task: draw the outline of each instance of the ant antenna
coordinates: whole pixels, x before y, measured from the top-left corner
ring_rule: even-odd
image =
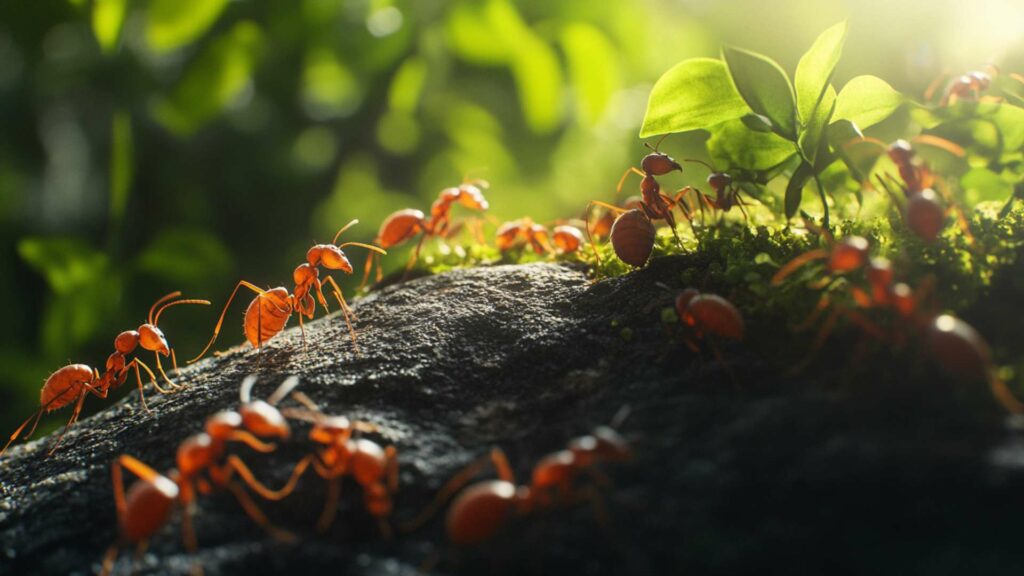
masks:
[[[194,304],[211,305],[210,301],[202,299],[182,299],[165,304],[152,316],[150,324],[157,326],[158,324],[159,318],[163,311],[172,306],[183,304]],[[166,300],[166,297],[159,302]],[[174,293],[180,295],[180,292]]]
[[[149,324],[155,324],[154,319],[154,310],[161,304],[169,300],[177,297],[181,295],[181,291],[176,291],[162,297],[155,302],[151,307],[149,311],[147,319]]]
[[[660,153],[659,151],[660,145],[663,141],[670,134],[666,134],[659,138],[656,144],[652,147],[648,142],[644,142],[644,145],[651,150],[656,153]]]
[[[348,246],[355,246],[365,248],[383,255],[387,255],[387,252],[383,249],[377,246],[372,245],[359,242],[346,242],[346,243],[338,245],[338,249],[342,249]]]
[[[332,244],[336,244],[338,239],[342,233],[351,227],[359,223],[359,219],[354,219],[340,229],[339,230],[334,237]]]
[[[717,172],[717,170],[710,164],[702,160],[694,159],[682,159],[686,162],[697,163],[702,165],[708,168],[712,172]]]

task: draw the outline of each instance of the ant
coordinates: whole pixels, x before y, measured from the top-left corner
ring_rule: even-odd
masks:
[[[352,433],[381,432],[376,426],[368,423],[350,420],[343,416],[326,416],[304,394],[296,393],[295,397],[306,406],[307,410],[295,409],[285,409],[287,417],[309,421],[314,423],[308,437],[313,443],[322,446],[319,450],[306,456],[296,464],[287,486],[278,492],[278,496],[283,497],[293,490],[296,482],[311,464],[318,475],[328,482],[328,490],[324,508],[317,522],[317,530],[324,533],[331,525],[336,514],[342,479],[349,474],[363,489],[364,505],[369,513],[377,518],[380,531],[386,538],[390,538],[391,529],[387,519],[393,508],[393,496],[398,487],[398,470],[397,449],[392,445],[385,447]]]
[[[478,179],[465,181],[457,187],[444,188],[432,205],[429,219],[422,211],[415,209],[402,209],[391,214],[383,222],[374,243],[386,249],[401,245],[420,234],[420,238],[406,266],[407,275],[417,260],[424,241],[430,236],[445,238],[454,232],[450,218],[450,212],[453,205],[458,203],[469,209],[482,212],[488,209],[489,205],[481,189],[487,189],[489,185],[488,181]],[[384,276],[379,262],[372,253],[367,259],[360,290],[366,285],[375,263],[377,264],[376,281],[380,282]]]
[[[696,188],[686,187],[682,191],[693,190],[697,196],[702,215],[702,225],[703,223],[703,210],[705,205],[712,210],[730,211],[733,206],[737,206],[747,221],[749,216],[745,208],[746,204],[742,199],[740,187],[735,179],[729,173],[718,171],[710,164],[701,160],[690,159],[684,161],[698,163],[708,168],[710,173],[707,179],[707,183],[715,195],[713,200]]]
[[[218,489],[226,488],[231,491],[250,518],[278,539],[290,540],[290,534],[273,526],[241,485],[233,480],[235,473],[253,490],[267,500],[280,500],[293,488],[294,481],[277,491],[270,490],[258,481],[243,460],[235,454],[225,455],[229,442],[240,442],[261,453],[269,453],[276,449],[276,445],[265,443],[258,438],[288,439],[291,428],[276,406],[299,384],[298,377],[288,377],[266,401],[251,399],[251,392],[257,377],[250,375],[244,379],[240,387],[241,406],[238,411],[221,411],[206,419],[205,431],[186,438],[178,447],[176,457],[177,468],[164,475],[130,455],[121,455],[112,465],[112,478],[120,532],[119,539],[109,547],[104,557],[102,574],[108,575],[113,568],[121,545],[134,543],[140,553],[148,545],[148,539],[167,523],[174,505],[179,505],[183,508],[182,537],[188,552],[195,553],[198,545],[192,523],[192,509],[197,493],[207,495]],[[140,478],[125,492],[123,478],[123,468]]]
[[[966,216],[945,191],[943,194],[945,202],[951,207],[947,210],[943,205],[943,200],[935,191],[937,183],[934,173],[919,157],[910,142],[900,139],[887,146],[880,141],[871,138],[869,141],[879,146],[896,166],[900,177],[900,182],[890,175],[886,174],[888,181],[880,175],[875,175],[879,183],[895,203],[900,201],[890,184],[902,191],[905,204],[902,216],[908,227],[915,235],[927,242],[934,242],[944,227],[945,220],[949,211],[955,212],[958,224],[964,233],[969,243],[973,243],[973,239]],[[929,135],[921,135],[913,139],[916,144],[924,144],[944,151],[962,159],[965,155],[964,149],[958,145],[945,139]]]
[[[26,437],[32,436],[44,412],[49,413],[74,403],[73,411],[59,438],[47,454],[52,454],[61,443],[67,431],[79,418],[87,393],[101,398],[107,398],[110,388],[117,388],[126,381],[131,370],[135,371],[141,403],[146,412],[150,412],[144,396],[140,367],[147,372],[155,389],[162,394],[169,394],[180,387],[169,379],[160,362],[160,356],[171,356],[175,370],[177,370],[176,356],[163,333],[158,327],[159,316],[169,307],[182,304],[198,304],[209,305],[210,301],[191,299],[172,300],[180,296],[182,292],[176,291],[159,299],[151,306],[146,322],[137,329],[122,332],[114,340],[115,351],[107,358],[104,373],[84,364],[73,364],[60,368],[49,376],[41,389],[39,409],[16,429],[0,452],[1,456],[31,421],[35,420]],[[136,351],[139,346],[154,353],[159,372],[169,386],[170,391],[160,387],[153,372],[143,361],[136,357],[128,361],[126,357]]]
[[[686,288],[675,297],[675,310],[681,322],[692,332],[693,338],[704,339],[709,335],[739,341],[744,340],[745,326],[742,315],[734,305],[724,298],[715,294],[703,293],[694,288]],[[687,337],[686,342],[688,347],[696,353],[700,350],[691,338]]]
[[[633,261],[622,260],[634,266],[642,266],[647,258],[639,259],[645,250],[631,250],[645,247],[646,228],[653,228],[652,220],[666,220],[679,247],[684,247],[676,229],[676,222],[672,209],[678,206],[692,227],[692,212],[684,197],[692,188],[687,187],[678,192],[674,198],[661,193],[661,187],[655,177],[665,175],[673,171],[682,171],[681,165],[668,155],[658,151],[658,147],[644,144],[652,151],[641,160],[641,168],[631,167],[623,175],[616,190],[620,192],[626,178],[632,173],[642,176],[641,186],[640,209],[632,209],[621,208],[605,202],[594,200],[589,203],[587,209],[587,232],[596,260],[600,264],[600,258],[593,240],[589,222],[592,206],[599,206],[619,215],[615,222],[634,210],[644,216],[648,221],[647,226],[637,220],[637,215],[629,216],[632,221],[622,230],[629,230],[623,239],[630,249],[625,252]],[[615,223],[609,233],[615,246]]]
[[[329,270],[337,270],[350,275],[354,269],[342,249],[348,246],[364,247],[372,252],[386,255],[386,251],[377,246],[356,242],[337,243],[342,233],[360,221],[354,219],[338,230],[330,244],[316,244],[307,251],[305,262],[296,267],[293,273],[294,289],[291,294],[283,287],[264,290],[245,280],[239,282],[226,303],[209,342],[199,355],[189,361],[190,364],[202,358],[213,345],[219,335],[226,313],[239,289],[245,287],[257,294],[246,309],[244,320],[244,330],[247,340],[255,349],[281,332],[294,312],[298,312],[300,330],[305,345],[303,317],[313,319],[318,301],[325,311],[329,310],[322,288],[324,283],[329,283],[344,317],[352,342],[356,346],[356,334],[352,324],[352,313],[336,281],[328,274],[321,280],[319,273],[320,265]]]
[[[497,246],[502,253],[524,244],[528,245],[538,255],[546,253],[569,254],[577,251],[584,240],[581,232],[576,227],[569,225],[557,225],[551,230],[540,224],[534,223],[529,217],[505,223],[498,228],[496,235]]]
[[[601,496],[595,487],[610,485],[610,480],[596,467],[604,463],[630,461],[633,456],[629,443],[614,429],[624,418],[624,410],[617,415],[612,425],[596,427],[591,433],[572,439],[565,448],[542,457],[534,466],[529,484],[517,485],[514,472],[504,452],[499,448],[493,448],[488,455],[466,466],[443,486],[431,504],[412,520],[403,525],[403,531],[410,532],[422,526],[454,495],[446,516],[445,527],[449,542],[456,546],[463,547],[479,544],[496,536],[506,524],[515,518],[573,505],[581,501],[589,501],[593,506],[598,519],[604,523],[607,519]],[[483,480],[470,484],[471,480],[489,465],[498,472],[498,480]],[[585,474],[589,482],[580,481]]]

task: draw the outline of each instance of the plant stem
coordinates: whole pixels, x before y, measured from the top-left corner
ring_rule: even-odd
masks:
[[[830,225],[830,217],[828,204],[824,189],[816,171],[814,174],[814,179],[818,189],[820,198],[822,202],[824,215],[823,216],[823,228],[827,231],[831,232]]]

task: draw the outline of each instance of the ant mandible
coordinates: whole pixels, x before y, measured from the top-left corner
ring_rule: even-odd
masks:
[[[403,209],[390,214],[382,224],[375,242],[385,249],[401,245],[420,234],[420,238],[406,266],[406,274],[411,270],[427,237],[445,238],[453,232],[450,216],[451,209],[456,202],[471,210],[483,212],[488,209],[489,205],[481,189],[487,189],[489,185],[488,181],[477,179],[465,181],[457,187],[449,187],[442,190],[437,200],[432,204],[430,216],[426,217],[422,211],[415,209]],[[360,288],[366,285],[375,264],[377,265],[376,281],[380,282],[384,276],[379,263],[374,254],[370,254],[366,262],[363,279]]]
[[[198,494],[210,494],[216,489],[228,488],[251,519],[279,539],[290,539],[290,534],[274,527],[242,486],[233,480],[235,473],[254,491],[267,500],[279,500],[294,488],[294,479],[280,490],[274,491],[261,484],[241,458],[234,454],[226,455],[228,442],[240,442],[261,453],[269,453],[276,449],[276,445],[264,443],[260,438],[288,439],[291,427],[275,406],[300,383],[297,377],[288,377],[266,401],[251,399],[251,391],[257,379],[250,375],[244,379],[240,387],[241,406],[238,411],[221,411],[206,419],[204,432],[190,436],[179,445],[176,456],[177,468],[164,476],[131,455],[121,455],[112,465],[112,478],[120,533],[118,541],[111,545],[104,557],[102,574],[109,575],[113,567],[121,545],[134,544],[140,550],[144,549],[150,537],[166,524],[176,503],[183,509],[182,538],[189,553],[199,548],[192,524],[192,506]],[[123,468],[140,478],[125,493],[123,479]]]
[[[571,440],[566,448],[544,456],[534,465],[529,485],[517,485],[514,473],[503,451],[495,447],[488,456],[468,465],[445,484],[431,504],[415,518],[403,526],[404,531],[412,531],[426,523],[450,497],[458,493],[448,508],[445,525],[449,541],[456,546],[469,546],[491,539],[513,518],[571,505],[582,500],[588,500],[594,505],[600,519],[604,519],[602,502],[592,483],[608,484],[608,480],[596,467],[602,463],[631,460],[632,452],[626,440],[615,431],[613,426],[599,426],[590,433]],[[500,479],[479,481],[463,488],[490,463],[496,470]],[[579,480],[584,473],[591,479],[591,483],[581,484]]]
[[[100,398],[107,398],[110,388],[117,388],[125,382],[131,370],[135,371],[141,403],[146,412],[150,412],[144,396],[140,367],[147,372],[155,389],[163,395],[180,388],[165,374],[159,356],[170,356],[177,371],[176,356],[163,333],[158,327],[159,316],[169,307],[182,304],[198,304],[209,305],[210,301],[193,299],[172,300],[180,296],[182,292],[173,292],[159,299],[151,306],[146,322],[137,329],[123,332],[116,337],[114,343],[115,351],[107,358],[104,374],[86,364],[72,364],[59,369],[49,376],[41,389],[39,409],[15,430],[0,453],[1,456],[27,426],[30,421],[34,422],[26,437],[30,437],[35,430],[43,413],[49,413],[74,403],[74,408],[70,418],[49,453],[53,453],[60,444],[69,428],[77,421],[88,393]],[[145,350],[154,352],[159,372],[169,386],[170,391],[160,387],[153,372],[143,361],[136,357],[128,361],[126,357],[140,346]]]
[[[342,249],[348,246],[364,247],[372,252],[386,255],[386,251],[377,246],[356,242],[337,243],[341,234],[360,221],[354,219],[339,230],[330,244],[316,244],[307,251],[306,262],[297,266],[293,272],[294,289],[291,294],[283,287],[264,290],[245,280],[239,282],[226,303],[209,342],[199,355],[188,362],[193,363],[203,357],[217,339],[228,309],[239,289],[244,287],[256,293],[246,310],[244,318],[244,330],[247,340],[255,349],[281,332],[294,312],[298,313],[300,329],[305,344],[303,318],[313,319],[318,301],[325,311],[329,310],[322,288],[323,284],[329,283],[341,310],[353,343],[356,344],[356,334],[352,324],[352,313],[336,281],[329,274],[320,279],[319,270],[320,265],[329,270],[338,270],[346,274],[354,272],[352,266]]]

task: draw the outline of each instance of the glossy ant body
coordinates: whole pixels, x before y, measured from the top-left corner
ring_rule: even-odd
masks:
[[[602,500],[594,485],[608,485],[609,481],[598,468],[600,464],[632,460],[632,452],[626,440],[611,426],[599,426],[590,433],[571,440],[566,448],[544,456],[534,465],[529,484],[518,485],[513,471],[503,451],[495,447],[488,456],[471,463],[449,480],[438,493],[433,502],[415,518],[403,526],[404,531],[412,531],[423,525],[452,497],[445,520],[446,533],[451,544],[462,547],[475,545],[495,537],[505,525],[515,518],[569,506],[585,500],[594,504],[600,520],[606,520]],[[491,464],[498,473],[498,480],[483,480],[470,484],[472,479]]]
[[[688,288],[677,295],[674,303],[676,312],[680,320],[688,329],[696,339],[703,339],[708,335],[742,342],[745,334],[745,325],[742,315],[734,305],[724,298],[715,294],[702,293],[693,288]],[[693,351],[698,351],[696,344],[688,337],[687,344]]]
[[[100,398],[107,398],[110,389],[119,387],[126,381],[131,370],[135,371],[141,403],[146,411],[150,412],[144,397],[140,367],[147,372],[155,389],[163,395],[172,392],[180,387],[169,379],[160,362],[160,356],[171,356],[175,369],[177,369],[176,355],[157,324],[163,311],[172,306],[183,304],[200,304],[209,305],[210,301],[191,299],[172,300],[180,296],[182,292],[174,292],[159,299],[151,306],[146,322],[137,329],[123,332],[116,337],[114,343],[115,350],[106,360],[105,370],[102,375],[96,369],[84,364],[72,364],[59,369],[49,376],[41,389],[39,409],[16,429],[0,452],[1,456],[31,421],[35,420],[26,437],[31,437],[44,411],[48,413],[69,405],[74,404],[73,412],[58,439],[48,453],[53,453],[60,444],[69,428],[77,421],[88,393]],[[161,388],[152,370],[138,357],[126,359],[141,346],[145,350],[154,352],[159,372],[171,390]]]
[[[140,550],[144,549],[150,537],[166,524],[175,505],[180,505],[183,511],[182,537],[188,551],[194,553],[198,546],[191,519],[191,508],[198,494],[209,494],[224,487],[231,491],[250,518],[277,538],[290,540],[290,534],[273,527],[243,487],[232,479],[236,473],[249,488],[267,500],[278,500],[293,489],[294,480],[278,491],[268,489],[256,479],[246,464],[237,455],[227,454],[228,442],[240,442],[261,453],[267,453],[276,449],[276,445],[264,443],[260,438],[283,440],[290,436],[290,426],[276,406],[300,383],[296,377],[287,378],[266,401],[251,399],[251,390],[256,382],[255,376],[247,376],[240,386],[240,410],[219,412],[206,419],[205,431],[188,437],[179,445],[176,456],[177,468],[163,475],[130,455],[122,455],[112,464],[112,476],[120,533],[118,541],[111,545],[104,557],[102,574],[107,575],[113,568],[121,545],[134,544]],[[125,493],[123,478],[124,468],[140,478]]]
[[[653,221],[666,220],[679,247],[684,247],[676,229],[676,221],[672,209],[678,206],[692,228],[692,212],[684,197],[691,189],[687,187],[678,192],[674,198],[661,193],[661,187],[655,178],[676,171],[682,171],[681,165],[668,155],[645,143],[652,151],[642,159],[641,168],[630,167],[619,181],[618,192],[631,172],[641,176],[639,209],[626,209],[605,202],[594,200],[589,203],[587,209],[587,233],[596,259],[600,264],[600,257],[595,246],[589,220],[592,207],[599,206],[618,215],[616,223],[630,213],[628,222],[619,228],[613,223],[609,234],[614,248],[616,244],[617,227],[620,242],[628,259],[624,259],[616,247],[616,254],[625,262],[634,266],[642,266],[646,261],[646,257],[640,258],[645,252],[648,257],[653,246],[653,234],[650,235],[650,249],[647,249],[648,230],[653,230]],[[638,220],[637,213],[647,219],[646,224]]]
[[[342,248],[356,246],[368,249],[372,253],[387,254],[384,250],[377,246],[356,242],[337,243],[342,233],[359,221],[353,220],[338,230],[331,244],[316,244],[307,251],[305,262],[296,267],[293,273],[294,288],[291,294],[283,287],[264,290],[245,280],[239,282],[227,301],[209,342],[202,352],[188,363],[198,361],[212,347],[220,332],[226,313],[239,289],[244,287],[257,294],[246,309],[243,326],[247,341],[256,349],[282,331],[293,313],[298,313],[300,329],[305,340],[303,318],[313,319],[318,301],[325,311],[329,311],[322,288],[324,284],[329,284],[343,314],[352,342],[356,344],[356,334],[352,324],[352,313],[336,281],[330,275],[320,276],[320,265],[327,270],[337,270],[349,275],[354,271]]]
[[[576,252],[584,241],[582,233],[575,226],[560,224],[549,230],[546,226],[533,222],[528,218],[507,222],[501,225],[496,232],[496,245],[502,253],[527,244],[535,254],[568,254]]]
[[[855,310],[836,306],[821,326],[810,354],[814,354],[822,345],[842,314],[863,330],[877,339],[902,344],[903,336],[899,333],[890,335],[856,309],[875,309],[890,310],[900,322],[899,327],[908,327],[923,337],[929,353],[944,370],[956,376],[967,379],[986,380],[997,401],[1010,413],[1024,413],[1024,406],[998,376],[992,364],[990,351],[983,338],[967,323],[950,315],[920,310],[926,294],[931,293],[933,280],[929,279],[915,290],[905,283],[895,281],[895,274],[889,261],[881,257],[869,258],[869,242],[862,237],[852,236],[832,245],[830,250],[821,249],[813,250],[797,257],[779,269],[772,279],[772,285],[777,286],[787,277],[803,266],[815,260],[827,260],[826,269],[829,274],[840,275],[862,271],[867,282],[867,290],[853,284],[850,289]],[[805,324],[812,322],[820,313],[831,305],[831,298],[827,289],[828,280],[825,291],[812,315]],[[798,366],[806,365],[810,360],[810,356]]]
[[[420,238],[406,266],[406,274],[412,268],[427,237],[445,238],[454,231],[449,213],[456,202],[471,210],[483,212],[488,209],[489,205],[481,190],[490,187],[485,180],[471,180],[464,182],[458,186],[446,188],[441,191],[437,200],[433,203],[429,218],[421,210],[411,209],[398,210],[387,217],[382,224],[375,242],[385,249],[401,245],[420,234]],[[384,276],[375,254],[370,254],[366,262],[363,279],[360,288],[366,285],[375,264],[377,264],[376,281],[380,282]]]

